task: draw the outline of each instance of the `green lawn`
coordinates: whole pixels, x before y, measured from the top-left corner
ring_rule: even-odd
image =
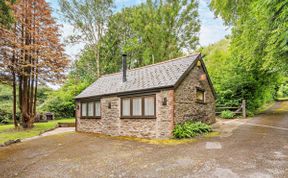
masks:
[[[47,122],[39,123],[35,123],[33,128],[31,129],[24,129],[20,128],[16,130],[12,124],[4,125],[0,125],[0,144],[1,144],[9,140],[22,139],[31,137],[36,136],[48,130],[52,129],[56,127],[58,122],[64,123],[68,123],[75,122],[75,120],[74,118],[70,118],[68,119],[63,119],[55,120]]]
[[[287,101],[288,99],[288,97],[284,97],[280,98],[277,98],[276,101]]]

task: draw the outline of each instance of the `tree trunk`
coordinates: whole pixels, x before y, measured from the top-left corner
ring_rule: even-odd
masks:
[[[96,62],[97,74],[97,78],[101,77],[100,76],[100,46],[102,31],[101,26],[98,22],[97,27],[98,28],[97,35],[98,43],[96,45]]]
[[[23,84],[21,92],[22,92],[22,104],[21,108],[22,108],[21,112],[22,122],[22,127],[25,128],[31,128],[32,126],[30,122],[29,123],[30,117],[28,113],[28,101],[29,99],[27,98],[29,89],[28,88],[28,80],[26,76],[24,76],[23,79]]]
[[[18,124],[16,118],[16,78],[14,70],[12,73],[13,75],[13,120],[15,128],[19,127],[18,126]]]
[[[96,73],[97,71],[96,75],[98,79],[100,76],[100,53],[99,55],[100,51],[100,48],[98,43],[96,46]]]

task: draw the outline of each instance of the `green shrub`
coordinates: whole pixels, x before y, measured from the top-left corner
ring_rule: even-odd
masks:
[[[220,117],[224,119],[230,119],[234,118],[235,114],[231,111],[227,110],[223,110],[225,111],[222,111]]]
[[[8,112],[7,112],[4,110],[0,109],[0,123],[6,123],[10,121],[8,120],[12,120],[12,114]]]
[[[209,132],[213,131],[212,130],[210,126],[206,124],[201,122],[196,122],[189,121],[179,124],[176,125],[173,131],[173,134],[175,138],[180,138],[178,139],[185,138],[189,138],[194,137],[201,134]]]

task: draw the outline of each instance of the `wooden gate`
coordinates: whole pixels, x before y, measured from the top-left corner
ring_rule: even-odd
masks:
[[[233,107],[221,106],[216,108],[216,115],[222,114],[220,113],[225,110],[229,110],[236,114],[242,114],[242,117],[245,118],[246,118],[246,100],[242,100],[242,101],[241,105],[237,107]]]

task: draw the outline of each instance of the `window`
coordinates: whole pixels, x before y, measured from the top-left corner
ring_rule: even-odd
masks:
[[[136,118],[148,118],[155,117],[155,95],[151,95],[153,96],[138,96],[126,98],[122,98],[122,104],[121,106],[122,110],[121,117]]]
[[[151,116],[155,115],[154,110],[155,108],[154,103],[155,105],[154,98],[155,97],[145,97],[144,100],[144,104],[145,102],[144,107],[145,108],[144,111],[145,109],[144,115],[147,116]]]
[[[101,115],[100,105],[100,101],[89,101],[87,102],[82,102],[81,105],[81,117],[86,118],[99,118]]]
[[[131,108],[133,108],[133,112],[132,115],[135,116],[141,116],[142,114],[142,99],[141,97],[139,98],[134,98],[132,99],[133,103],[133,107]]]
[[[81,116],[87,116],[87,104],[86,103],[82,103],[81,112]]]
[[[122,99],[122,116],[130,116],[130,98],[126,99]]]
[[[88,105],[88,116],[93,116],[94,114],[94,103],[93,102],[89,102]]]
[[[100,109],[100,101],[96,101],[98,102],[95,102],[95,115],[96,117],[100,117],[101,116]]]
[[[203,102],[204,104],[205,100],[205,91],[203,90],[204,89],[196,88],[196,100],[199,102]]]

